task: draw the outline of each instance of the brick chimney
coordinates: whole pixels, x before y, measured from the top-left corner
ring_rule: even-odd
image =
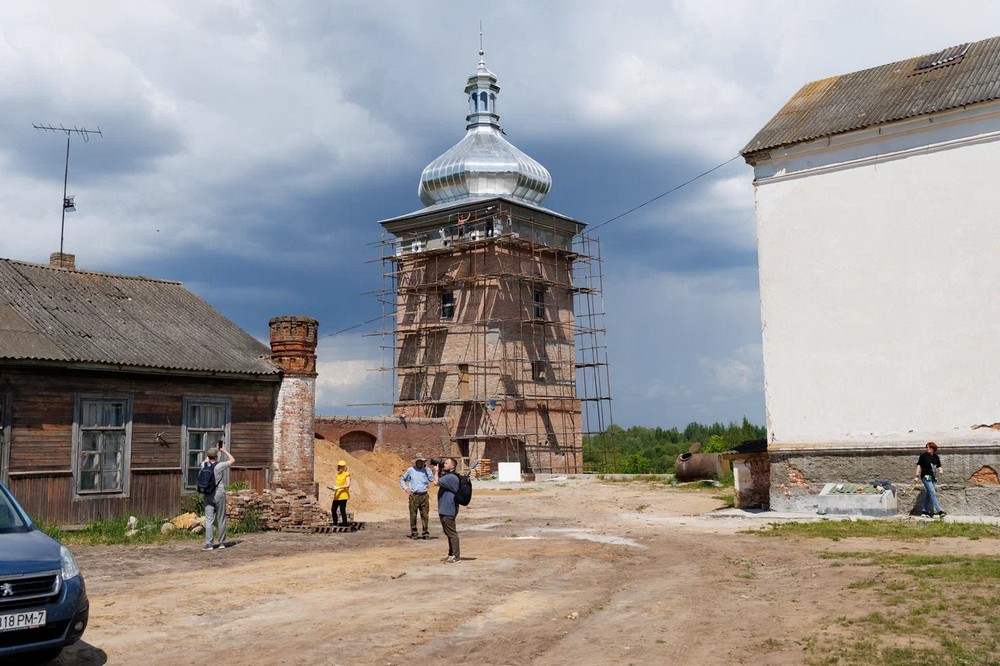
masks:
[[[270,319],[270,340],[272,359],[284,371],[275,407],[273,454],[271,485],[289,490],[303,490],[315,497],[318,491],[314,478],[314,425],[316,356],[318,321],[309,317],[283,316]]]
[[[59,268],[71,270],[75,270],[75,255],[73,254],[58,252],[50,253],[50,267]]]

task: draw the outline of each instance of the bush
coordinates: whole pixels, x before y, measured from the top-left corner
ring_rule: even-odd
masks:
[[[249,483],[244,480],[239,480],[229,484],[226,489],[227,492],[234,492],[246,490],[250,489]]]
[[[197,515],[204,515],[204,496],[199,493],[195,493],[182,496],[181,503],[181,513],[193,513]]]
[[[251,506],[246,506],[240,519],[234,521],[233,533],[255,533],[264,531],[265,527],[261,517],[261,513],[259,508]]]

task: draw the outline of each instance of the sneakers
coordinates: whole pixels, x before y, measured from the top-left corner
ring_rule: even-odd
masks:
[[[423,533],[422,537],[420,537],[424,540],[428,540],[431,538],[429,533]],[[413,538],[416,538],[416,534],[415,535],[414,533]]]
[[[939,518],[944,518],[947,514],[947,512],[942,510],[937,513]]]
[[[453,555],[451,555],[446,558],[445,562],[448,563],[457,563],[461,561],[461,558]]]
[[[221,543],[218,545],[218,549],[225,549],[226,547],[227,546],[223,543]]]
[[[932,516],[933,515],[928,512],[924,511],[922,511],[920,515],[922,517],[931,518]]]
[[[212,551],[215,547],[211,544],[207,544],[201,549],[204,551]]]
[[[417,532],[411,532],[409,536],[409,538],[413,539],[417,539],[418,537],[418,536]]]

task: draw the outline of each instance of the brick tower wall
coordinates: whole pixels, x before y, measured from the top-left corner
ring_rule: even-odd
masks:
[[[274,441],[271,486],[292,491],[304,491],[315,497],[317,492],[314,476],[314,433],[316,378],[316,354],[318,323],[314,318],[286,316],[270,319],[270,337],[272,358],[284,371],[278,394],[274,424]]]

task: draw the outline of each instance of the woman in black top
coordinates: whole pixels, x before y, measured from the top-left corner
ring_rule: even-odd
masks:
[[[922,516],[932,516],[932,507],[938,513],[939,517],[944,517],[947,513],[942,510],[939,504],[935,487],[936,479],[936,474],[941,472],[941,462],[937,452],[937,445],[933,442],[928,442],[923,453],[918,458],[915,481],[921,482],[925,489],[924,503]]]

